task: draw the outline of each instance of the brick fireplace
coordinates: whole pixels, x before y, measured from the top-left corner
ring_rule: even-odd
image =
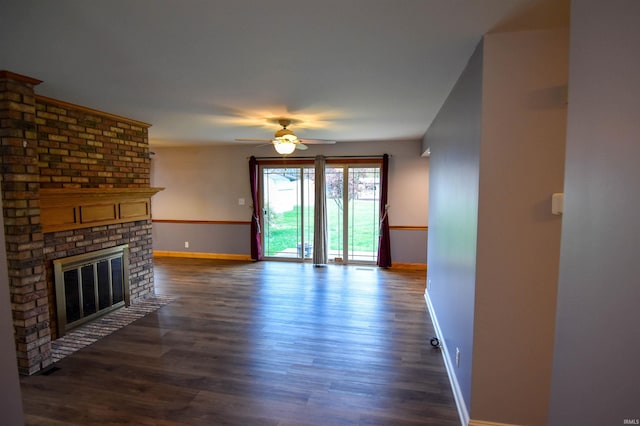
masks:
[[[23,374],[32,374],[51,365],[51,341],[57,338],[56,302],[53,260],[127,244],[129,249],[129,280],[130,296],[133,301],[154,293],[150,198],[158,189],[150,187],[150,165],[148,139],[148,124],[38,95],[33,90],[41,81],[6,71],[0,71],[0,156],[2,160],[1,185],[9,281],[19,371]]]

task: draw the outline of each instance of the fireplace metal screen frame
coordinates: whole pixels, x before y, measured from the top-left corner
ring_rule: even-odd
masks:
[[[126,244],[78,255],[57,259],[53,261],[54,268],[56,299],[58,337],[64,336],[67,331],[81,325],[121,307],[130,305],[129,260],[129,245]],[[98,294],[97,290],[98,284],[96,263],[103,261],[109,260],[109,285],[110,291],[113,291],[112,281],[113,277],[111,259],[122,258],[122,268],[123,300],[91,314],[84,316],[70,324],[67,321],[67,315],[65,291],[65,281],[64,276],[65,272],[72,270],[79,270],[86,266],[92,265],[94,274],[94,283],[96,291],[96,299]],[[82,284],[80,279],[78,284],[81,289]],[[114,295],[111,293],[111,301]]]

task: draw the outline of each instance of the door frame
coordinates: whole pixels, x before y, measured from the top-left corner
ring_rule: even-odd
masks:
[[[261,236],[263,251],[265,251],[265,236],[264,229],[265,219],[264,214],[265,210],[264,205],[264,175],[263,170],[266,168],[301,168],[302,183],[304,180],[304,167],[314,168],[314,159],[308,157],[294,158],[271,159],[262,159],[258,160],[258,194],[260,206],[259,212],[263,230]],[[355,157],[346,156],[344,157],[326,158],[326,165],[330,167],[343,167],[344,181],[348,182],[348,172],[350,167],[376,167],[380,168],[380,175],[382,175],[382,158],[374,157],[355,156]],[[343,217],[343,257],[342,264],[362,264],[366,265],[375,264],[375,260],[370,261],[349,260],[348,255],[348,208],[349,210],[348,191],[343,191],[343,204],[344,208]],[[304,258],[304,248],[302,249],[302,257],[276,257],[263,255],[263,259],[267,260],[297,262],[311,262],[312,258]],[[304,213],[302,208],[301,218],[302,236],[301,240],[304,247]],[[301,199],[304,203],[304,184],[301,184]],[[335,263],[334,260],[328,260],[329,263]]]

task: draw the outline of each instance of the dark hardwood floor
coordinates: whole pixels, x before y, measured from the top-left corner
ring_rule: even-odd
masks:
[[[252,263],[193,259],[155,258],[156,293],[177,297],[175,301],[57,363],[58,370],[51,374],[20,378],[28,425],[93,425],[103,424],[176,425],[460,425],[441,354],[428,343],[434,333],[423,300],[425,271],[387,271],[375,267],[339,266],[316,268],[307,264],[276,262]]]

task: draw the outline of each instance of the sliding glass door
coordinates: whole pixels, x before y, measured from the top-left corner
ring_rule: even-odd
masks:
[[[327,207],[328,257],[330,262],[345,263],[376,263],[378,244],[380,189],[380,165],[328,164],[325,171]],[[265,258],[286,259],[302,261],[313,257],[314,198],[315,172],[311,165],[301,165],[296,167],[262,167],[263,246]]]

